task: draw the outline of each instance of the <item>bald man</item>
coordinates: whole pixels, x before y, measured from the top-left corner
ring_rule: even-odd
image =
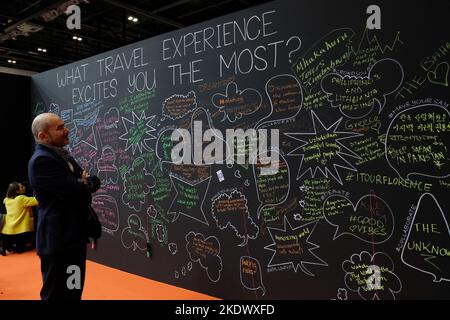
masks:
[[[43,284],[40,294],[42,300],[80,300],[84,285],[86,257],[86,246],[88,242],[87,227],[88,207],[91,203],[92,198],[91,194],[100,187],[100,180],[83,170],[64,148],[69,142],[69,131],[60,117],[52,113],[44,113],[37,116],[33,121],[31,130],[36,142],[35,151],[29,162],[28,167],[29,182],[39,203],[37,214],[36,249],[41,261],[41,268]]]

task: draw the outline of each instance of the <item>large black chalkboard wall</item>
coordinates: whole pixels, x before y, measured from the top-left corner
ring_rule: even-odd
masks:
[[[449,43],[448,12],[442,1],[427,1],[416,4],[406,1],[385,2],[347,1],[289,1],[273,2],[133,44],[34,76],[32,80],[32,114],[48,111],[61,115],[70,130],[70,152],[86,169],[102,178],[102,186],[92,201],[103,223],[103,235],[95,249],[89,249],[89,259],[139,275],[225,299],[377,299],[450,298],[450,180]],[[251,138],[244,149],[232,143],[227,134],[241,130]],[[175,163],[173,153],[184,161]],[[258,141],[256,152],[251,143]],[[206,161],[208,154],[216,162]]]

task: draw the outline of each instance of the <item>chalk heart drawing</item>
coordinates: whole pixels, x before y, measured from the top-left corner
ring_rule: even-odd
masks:
[[[367,243],[382,243],[388,240],[392,235],[394,228],[394,219],[392,211],[387,203],[381,198],[375,195],[371,194],[362,196],[355,205],[346,197],[339,195],[332,195],[325,200],[323,206],[323,213],[326,221],[337,229],[333,238],[335,240],[343,235],[347,235],[355,237]]]
[[[448,76],[450,69],[449,63],[444,61],[440,63],[435,67],[434,71],[428,71],[427,76],[428,79],[431,83],[448,87]]]

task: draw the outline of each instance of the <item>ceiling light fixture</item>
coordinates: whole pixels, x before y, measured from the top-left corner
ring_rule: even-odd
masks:
[[[138,18],[133,16],[128,16],[128,20],[134,22],[134,23],[138,22]]]

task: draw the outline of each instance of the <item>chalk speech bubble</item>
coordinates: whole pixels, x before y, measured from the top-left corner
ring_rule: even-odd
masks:
[[[193,111],[197,106],[196,95],[194,91],[189,91],[187,95],[176,94],[169,97],[162,102],[163,107],[162,112],[163,115],[173,120],[179,119],[185,116],[189,113]]]
[[[223,161],[218,161],[215,163],[222,163],[228,161],[227,155],[231,154],[230,153],[230,147],[225,138],[224,137],[224,133],[219,130],[215,129],[209,110],[199,107],[192,113],[190,127],[190,132],[192,136],[192,162],[195,163],[195,156],[196,150],[200,150],[202,152],[207,150],[211,140],[217,141],[220,144],[224,146],[223,153]],[[199,139],[200,136],[209,131],[212,130],[212,136],[208,139]]]
[[[123,229],[121,236],[121,240],[124,247],[128,249],[130,248],[134,251],[137,249],[142,250],[142,251],[146,249],[147,237],[145,230],[142,225],[141,221],[138,215],[132,213],[128,218],[128,226]]]
[[[145,160],[141,157],[138,158],[133,161],[132,167],[125,173],[123,177],[123,181],[124,191],[122,195],[122,200],[129,208],[139,212],[142,206],[146,200],[146,196],[150,191],[151,188],[154,188],[156,183],[153,175],[147,172]]]
[[[401,253],[401,259],[403,263],[416,270],[433,276],[433,282],[450,281],[450,269],[448,266],[448,261],[450,254],[450,228],[445,214],[437,200],[431,193],[425,193],[418,199],[417,208],[411,221],[407,237]]]
[[[333,107],[339,108],[342,114],[349,118],[357,119],[362,118],[370,113],[377,105],[379,114],[383,109],[386,102],[386,96],[396,91],[400,86],[403,80],[404,73],[402,67],[396,60],[390,59],[383,59],[376,62],[369,70],[367,77],[360,77],[344,75],[333,73],[327,75],[322,79],[321,84],[322,89],[326,94]]]
[[[116,184],[118,181],[118,176],[119,176],[117,167],[115,164],[116,157],[115,152],[110,146],[106,146],[102,148],[102,153],[100,158],[98,159],[97,164],[98,177],[102,181],[102,185],[110,184],[111,183]]]
[[[264,296],[266,292],[262,279],[262,273],[260,264],[258,260],[252,257],[248,256],[242,256],[240,259],[240,275],[241,283],[246,289],[253,290],[262,289],[262,295]]]
[[[173,141],[171,140],[171,136],[174,130],[176,129],[172,129],[168,128],[169,129],[165,129],[159,133],[157,140],[155,150],[156,148],[156,155],[160,161],[161,162],[167,162],[171,163],[172,161],[171,154],[173,147],[179,143],[178,141]]]
[[[223,230],[229,227],[234,230],[236,236],[244,241],[238,246],[243,246],[247,244],[249,238],[253,239],[257,238],[259,232],[259,228],[249,214],[247,203],[247,199],[244,194],[236,190],[235,190],[230,193],[222,193],[213,200],[211,207],[211,214],[219,229]]]
[[[215,236],[210,236],[206,238],[203,234],[191,231],[185,236],[186,244],[186,249],[189,255],[190,260],[194,262],[198,262],[203,269],[205,269],[208,277],[212,282],[218,282],[221,276],[221,272],[223,268],[222,262],[222,258],[220,256],[221,248],[219,240]]]
[[[350,57],[350,44],[355,32],[350,28],[343,28],[333,30],[319,40],[304,54],[298,58],[292,67],[293,72],[297,75],[305,89],[309,92],[313,89],[324,75],[332,71],[338,67],[346,63]]]
[[[326,221],[337,228],[333,240],[334,240],[345,234],[355,237],[367,243],[382,243],[388,240],[392,235],[394,228],[394,220],[392,211],[386,202],[381,198],[375,195],[366,195],[360,198],[355,206],[349,199],[341,195],[331,195],[324,201],[323,208],[324,217]]]
[[[248,88],[243,90],[239,90],[237,85],[235,82],[231,82],[227,85],[225,94],[217,93],[213,95],[212,100],[213,105],[225,114],[223,120],[228,119],[229,122],[234,122],[244,116],[254,113],[261,107],[262,97],[259,91],[252,88]]]
[[[119,211],[116,199],[108,195],[95,195],[92,199],[92,206],[95,210],[97,214],[102,226],[102,230],[108,233],[116,232],[119,228],[120,219],[119,218]]]
[[[418,175],[436,178],[444,178],[450,176],[450,157],[448,151],[450,148],[450,112],[441,106],[430,104],[425,104],[416,107],[412,107],[396,115],[391,122],[387,131],[385,143],[385,153],[386,159],[391,168],[397,173],[399,177],[409,179],[411,175]]]
[[[290,185],[289,165],[283,155],[280,154],[277,151],[271,150],[271,152],[278,153],[279,157],[277,162],[272,164],[264,165],[260,163],[256,163],[253,167],[253,171],[257,189],[257,196],[261,206],[258,209],[258,219],[263,207],[269,205],[275,205],[283,203],[287,198],[289,193]],[[270,166],[278,165],[278,171],[276,174],[268,175],[262,175],[261,173],[263,168]]]
[[[262,222],[261,227],[263,233],[267,227],[273,227],[282,226],[284,222],[284,218],[287,216],[295,216],[296,212],[301,209],[299,209],[300,203],[298,197],[293,197],[288,200],[284,203],[277,205],[266,206],[262,208],[260,213],[262,217],[260,217]]]
[[[395,299],[395,294],[402,290],[402,284],[399,278],[394,272],[394,266],[392,258],[384,252],[377,252],[372,255],[368,251],[364,251],[359,254],[353,254],[349,260],[345,260],[342,264],[342,268],[345,273],[344,281],[348,289],[358,293],[360,297],[366,300],[380,299],[379,300]]]
[[[277,75],[269,79],[266,84],[265,89],[267,95],[270,101],[270,113],[259,121],[255,127],[270,126],[274,121],[283,120],[295,117],[299,113],[303,103],[303,94],[301,86],[297,79],[293,76],[288,74],[280,74],[282,75]]]

